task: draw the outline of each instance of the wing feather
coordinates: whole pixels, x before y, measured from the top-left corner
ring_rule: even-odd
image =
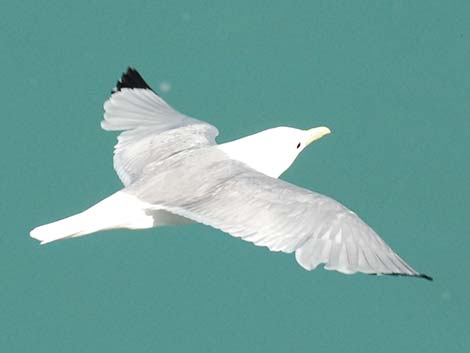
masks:
[[[210,154],[216,147],[193,151],[158,165],[165,172],[161,176],[156,167],[146,170],[149,178],[130,190],[140,198],[170,212],[219,229],[232,235],[260,246],[268,247],[271,251],[295,252],[297,262],[307,270],[312,270],[321,264],[327,269],[349,274],[359,272],[371,274],[382,274],[429,277],[414,270],[408,265],[365,223],[353,212],[331,198],[267,176],[225,156],[211,160]]]
[[[148,164],[162,159],[187,149],[215,144],[215,138],[218,134],[217,128],[202,121],[187,116],[174,109],[155,93],[135,69],[130,68],[122,76],[113,90],[111,97],[104,103],[104,120],[100,123],[103,129],[109,131],[123,131],[118,137],[118,142],[115,146],[114,155],[114,168],[124,185],[128,186],[141,176],[143,171]]]

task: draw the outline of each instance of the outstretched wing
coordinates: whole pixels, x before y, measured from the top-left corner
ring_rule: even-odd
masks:
[[[109,131],[123,131],[118,137],[118,142],[115,146],[114,155],[114,168],[125,186],[129,185],[139,177],[147,164],[167,157],[184,150],[202,146],[215,144],[215,138],[219,133],[214,126],[187,116],[175,110],[154,92],[135,69],[128,68],[116,85],[111,96],[104,104],[104,120],[100,123],[103,129]]]
[[[313,270],[320,264],[325,264],[325,268],[349,274],[357,272],[376,274],[399,275],[429,277],[414,270],[403,260],[365,223],[353,212],[331,198],[264,175],[236,161],[224,157],[216,156],[213,151],[193,151],[184,158],[176,159],[161,167],[166,171],[149,170],[149,179],[129,190],[140,198],[170,212],[219,229],[232,235],[260,246],[268,247],[271,251],[295,252],[298,263],[307,270]]]

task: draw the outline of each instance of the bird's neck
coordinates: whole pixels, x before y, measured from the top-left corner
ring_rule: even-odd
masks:
[[[267,151],[264,149],[249,136],[219,145],[217,147],[232,159],[237,160],[243,163],[259,172],[274,178],[278,178],[290,165],[292,163],[283,163],[283,158],[277,155],[271,151]]]

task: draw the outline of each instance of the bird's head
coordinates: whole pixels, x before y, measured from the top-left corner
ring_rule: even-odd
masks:
[[[330,133],[330,129],[324,126],[305,130],[288,127],[278,127],[270,129],[218,146],[232,158],[238,160],[263,173],[276,178],[289,168],[302,150],[313,142]]]

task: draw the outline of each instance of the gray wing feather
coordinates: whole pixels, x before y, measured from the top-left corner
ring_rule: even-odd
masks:
[[[192,157],[188,155],[169,165],[160,165],[160,170],[166,170],[164,177],[153,176],[150,180],[143,181],[142,186],[132,190],[141,198],[173,213],[216,228],[257,245],[267,247],[271,250],[289,253],[295,252],[298,263],[307,270],[312,270],[322,263],[326,269],[349,274],[360,272],[371,274],[393,274],[425,277],[411,268],[366,224],[353,212],[331,198],[293,185],[257,172],[238,162],[228,159],[207,163],[202,157],[198,167],[191,163]],[[175,184],[171,184],[171,180],[178,180]]]
[[[166,158],[175,153],[188,149],[214,144],[218,131],[214,126],[187,116],[175,110],[153,91],[146,88],[123,88],[118,91],[114,92],[104,105],[104,120],[100,123],[103,129],[109,131],[123,131],[118,137],[118,142],[115,146],[114,155],[114,168],[125,186],[129,185],[141,175],[145,166],[151,162]]]

